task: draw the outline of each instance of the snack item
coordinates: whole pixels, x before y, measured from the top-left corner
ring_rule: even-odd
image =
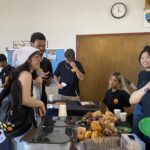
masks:
[[[86,131],[84,138],[85,139],[91,138],[92,131],[88,130],[90,131]]]
[[[103,115],[103,121],[108,120],[111,122],[116,123],[117,119],[115,116],[107,115]]]
[[[101,135],[99,131],[93,131],[91,135],[91,138],[96,138],[100,136]]]
[[[98,111],[96,111],[92,113],[92,116],[95,117],[102,117],[102,112]]]
[[[85,136],[86,130],[86,128],[84,127],[79,127],[77,131],[77,139],[79,140],[83,140]]]
[[[118,131],[115,125],[115,124],[117,120],[117,119],[113,113],[109,111],[106,111],[105,114],[102,114],[102,112],[98,111],[94,112],[89,112],[85,115],[83,117],[80,123],[82,122],[81,126],[83,126],[87,128],[87,131],[86,131],[84,139],[91,138],[95,141],[96,139],[96,137],[105,136],[114,136],[118,135]],[[81,137],[80,140],[83,140],[83,137]],[[97,139],[99,139],[98,137]]]
[[[110,111],[106,111],[105,114],[109,116],[113,116],[114,118],[114,114],[111,112]]]
[[[99,122],[100,121],[92,121],[91,125],[90,126],[93,131],[97,131],[101,132],[102,130],[102,128]]]

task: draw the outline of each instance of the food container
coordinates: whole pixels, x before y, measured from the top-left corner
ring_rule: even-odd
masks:
[[[145,144],[139,137],[134,134],[122,134],[121,137],[121,145],[127,149],[125,150],[145,150]]]
[[[77,145],[77,149],[80,150],[125,150],[125,149],[121,144],[121,137],[116,137],[108,136],[106,137],[101,137],[93,139],[88,139],[78,143]]]

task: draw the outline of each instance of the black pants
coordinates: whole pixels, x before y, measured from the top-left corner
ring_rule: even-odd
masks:
[[[8,139],[7,139],[2,143],[0,145],[0,150],[14,150],[12,141]]]

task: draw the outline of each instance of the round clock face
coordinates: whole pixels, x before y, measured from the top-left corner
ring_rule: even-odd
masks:
[[[112,6],[111,10],[111,13],[113,17],[118,18],[118,19],[124,17],[127,11],[127,6],[126,8],[125,4],[121,3],[116,3]]]

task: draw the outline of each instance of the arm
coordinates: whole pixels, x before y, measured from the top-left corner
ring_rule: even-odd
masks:
[[[76,62],[71,62],[70,64],[75,72],[79,80],[84,80],[84,76],[85,76],[78,68],[75,63]]]
[[[129,107],[124,107],[124,111],[128,114],[126,115],[130,115],[132,113],[132,109],[131,106]]]
[[[107,103],[107,92],[106,92],[102,102],[102,106],[104,107],[104,112],[106,111],[110,111],[109,110]]]
[[[46,86],[49,86],[51,82],[50,78],[51,79],[52,76],[53,78],[53,71],[51,62],[47,63],[49,64],[48,67],[48,72],[46,72],[47,78],[45,81],[46,81]]]
[[[105,111],[109,111],[109,109],[105,104]]]
[[[132,94],[129,101],[130,101],[131,104],[137,104],[141,102],[142,98],[149,89],[150,91],[150,82],[148,83],[142,88],[132,93]]]
[[[5,87],[8,83],[9,81],[9,77],[7,75],[5,78],[5,83],[1,85],[3,86],[1,87]]]
[[[42,85],[43,81],[41,77],[37,77],[33,82],[39,89],[41,85]]]
[[[123,105],[123,110],[128,114],[126,115],[130,115],[132,112],[132,107],[129,101],[130,97],[130,95],[124,90],[122,90],[121,93],[121,98]]]
[[[59,76],[54,75],[54,79],[56,83],[58,89],[62,89],[63,87],[63,85],[61,83],[60,85],[60,81],[58,77]]]
[[[19,79],[22,85],[22,105],[33,108],[39,107],[39,111],[43,111],[39,113],[41,114],[39,115],[44,116],[45,114],[45,107],[43,102],[39,100],[37,100],[31,97],[31,85],[32,77],[30,73],[26,71],[25,71],[21,73],[19,77]]]
[[[48,72],[43,72],[41,77],[39,77],[43,80],[41,81],[46,83],[44,84],[47,86],[51,85],[50,84],[50,78],[49,74],[51,73]]]

